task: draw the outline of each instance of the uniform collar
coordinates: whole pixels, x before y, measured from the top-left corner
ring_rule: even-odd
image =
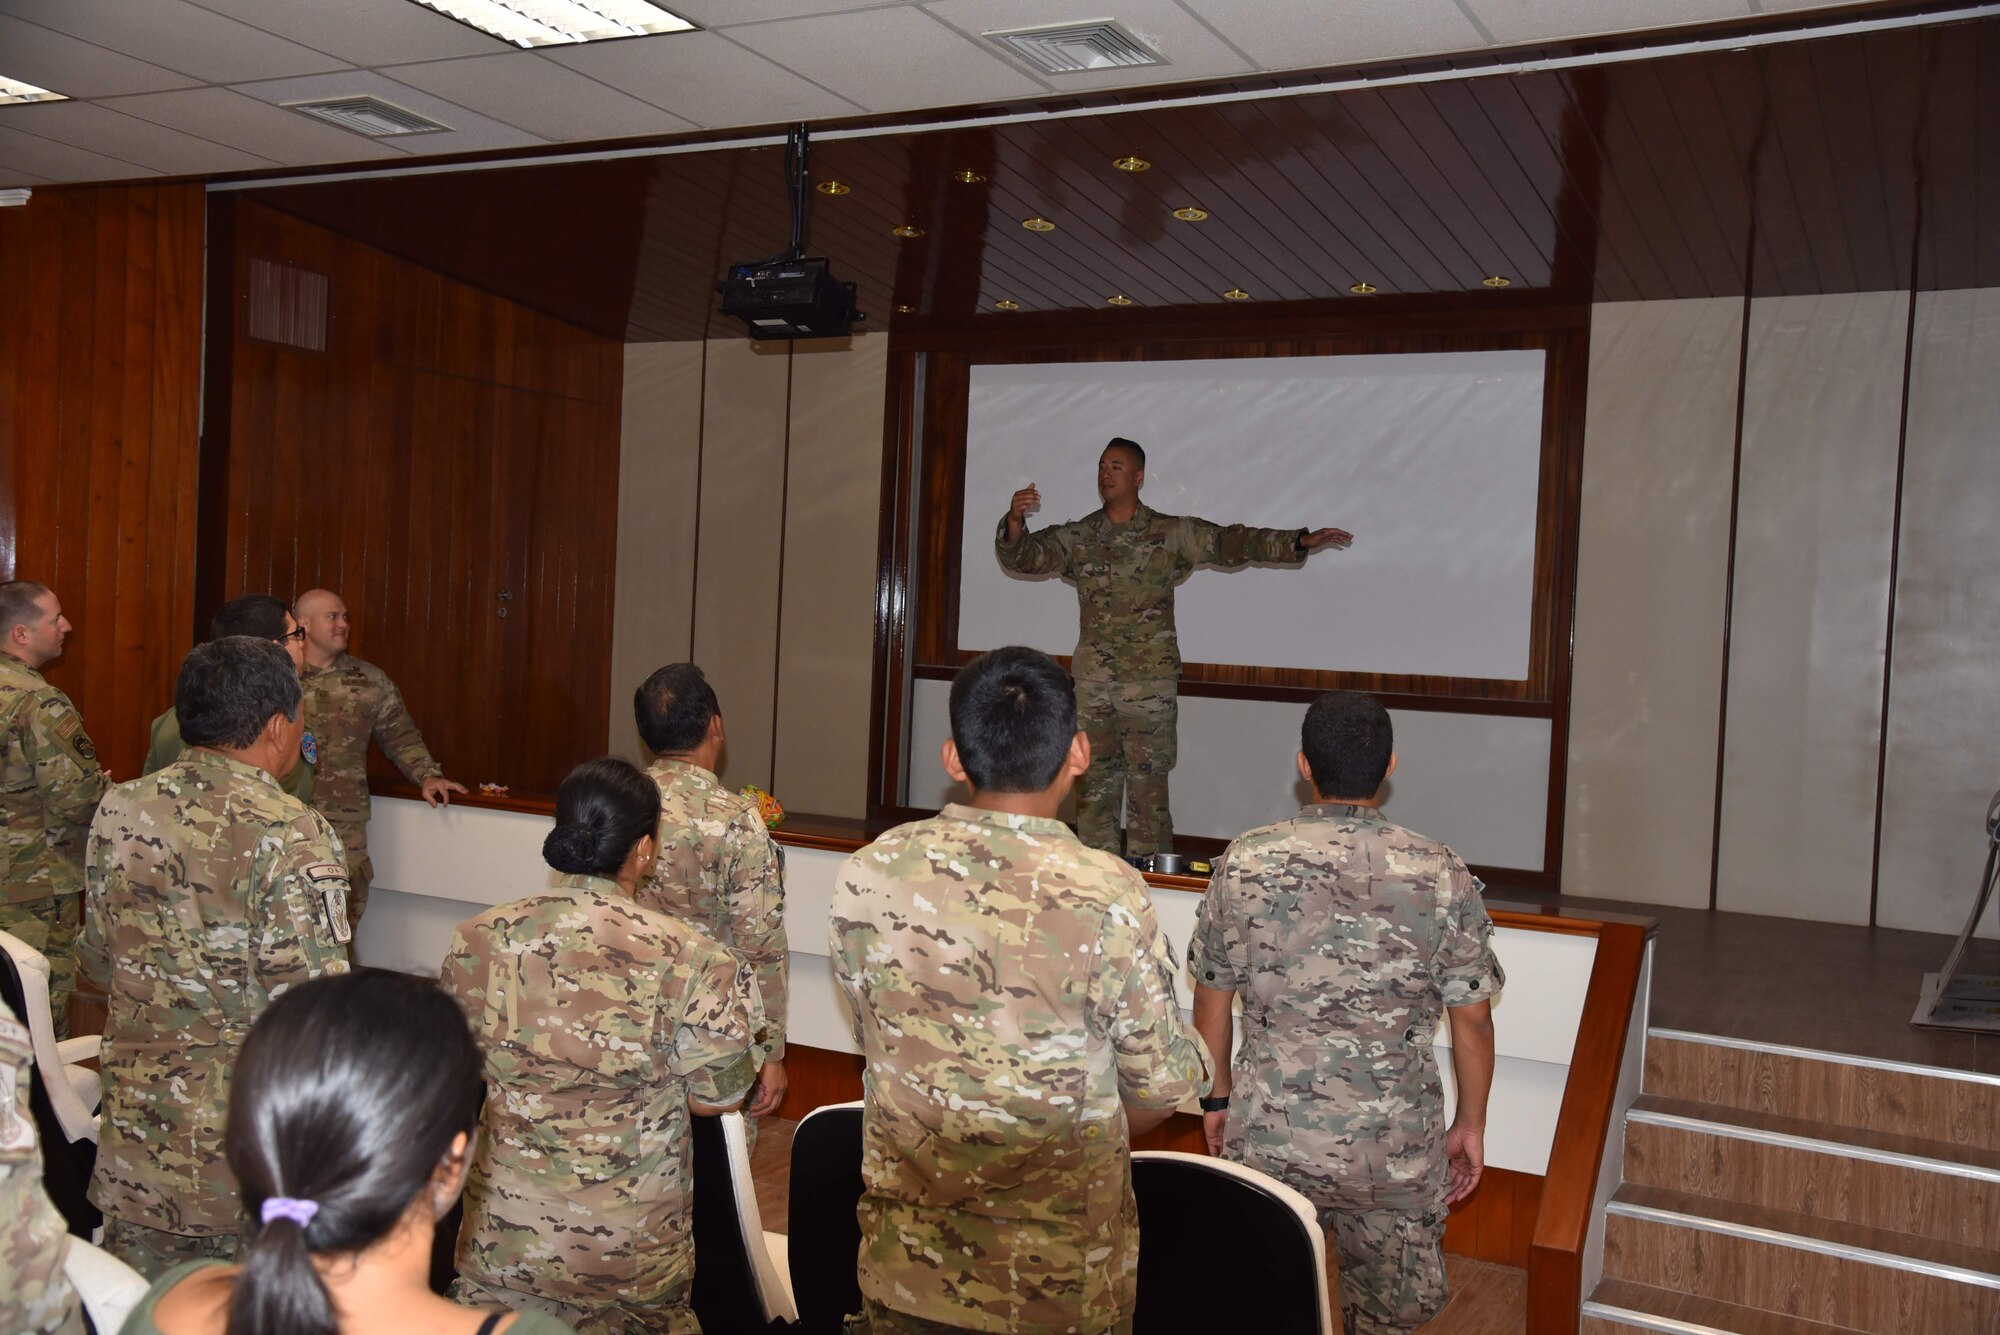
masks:
[[[1342,821],[1378,824],[1388,824],[1379,808],[1340,802],[1313,802],[1301,808],[1300,817],[1307,819],[1332,819]]]
[[[12,670],[25,674],[38,683],[45,683],[46,679],[40,670],[9,654],[0,654],[0,669]]]
[[[626,892],[614,879],[588,874],[563,874],[558,877],[556,884],[558,888],[566,889],[589,890],[611,898],[627,898]]]
[[[1138,528],[1148,523],[1154,518],[1156,513],[1141,500],[1137,503],[1133,518],[1122,525],[1110,520],[1106,509],[1101,505],[1094,516],[1101,528],[1112,531],[1123,531]]]
[[[350,666],[353,661],[348,651],[341,651],[332,658],[325,667],[314,667],[308,660],[304,665],[300,676],[304,677],[342,670]]]
[[[211,751],[201,750],[190,744],[184,746],[181,759],[202,768],[224,771],[246,777],[254,777],[274,787],[280,786],[276,777],[262,768]]]
[[[1012,831],[1026,832],[1075,840],[1076,836],[1069,826],[1055,818],[1036,817],[988,810],[952,802],[940,810],[939,817],[975,823]]]
[[[658,775],[664,775],[670,773],[686,773],[706,781],[712,785],[719,785],[719,777],[713,772],[692,762],[672,757],[657,757],[649,768],[649,772]]]

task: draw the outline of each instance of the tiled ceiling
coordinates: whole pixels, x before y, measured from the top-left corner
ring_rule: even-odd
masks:
[[[683,0],[669,6],[703,26],[701,31],[524,52],[406,0],[0,0],[0,74],[67,94],[71,102],[0,107],[0,186],[227,173],[437,156],[1030,100],[1041,102],[1191,80],[1255,80],[1294,71],[1731,20],[1807,8],[1786,0],[1076,0]],[[988,29],[1115,15],[1168,57],[1166,66],[1050,76],[1031,72],[979,36]],[[300,99],[369,92],[447,124],[447,132],[375,141],[309,121],[282,105]]]

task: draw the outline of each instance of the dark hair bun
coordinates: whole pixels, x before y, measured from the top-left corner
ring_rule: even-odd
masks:
[[[599,861],[599,832],[589,827],[577,824],[557,824],[546,837],[543,846],[544,859],[557,871],[570,874],[591,874]]]

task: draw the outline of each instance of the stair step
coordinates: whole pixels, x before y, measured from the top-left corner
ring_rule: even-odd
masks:
[[[2000,1152],[2000,1076],[1860,1058],[1750,1041],[1655,1028],[1648,1034],[1643,1091],[1649,1094],[1875,1132]]]
[[[1627,1118],[1624,1173],[1628,1182],[1985,1248],[2000,1248],[2000,1153],[1980,1148],[1650,1095],[1637,1099]]]
[[[1628,1182],[1619,1188],[1606,1210],[1605,1277],[1884,1335],[1916,1331],[2000,1331],[2000,1251]]]
[[[1839,1326],[1780,1312],[1770,1311],[1626,1281],[1606,1280],[1599,1284],[1582,1307],[1582,1335],[1619,1335],[1633,1331],[1656,1331],[1682,1335],[1864,1335],[1853,1327]]]

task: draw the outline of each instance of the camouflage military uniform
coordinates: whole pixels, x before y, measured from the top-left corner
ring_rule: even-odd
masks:
[[[92,814],[107,785],[95,749],[66,693],[47,683],[40,672],[9,656],[0,655],[0,817],[5,823],[5,846],[0,852],[0,927],[49,958],[51,1010],[58,1038],[67,1037],[68,1000],[73,989],[79,897],[82,891],[85,836]]]
[[[710,771],[682,761],[662,758],[647,769],[662,794],[658,853],[651,876],[640,884],[635,896],[638,903],[689,922],[732,950],[756,976],[769,1034],[761,1060],[784,1059],[788,987],[788,944],[784,926],[783,857],[753,800],[728,791]]]
[[[86,1329],[81,1304],[62,1268],[68,1240],[67,1223],[42,1187],[42,1160],[30,1105],[30,1072],[34,1058],[29,1029],[0,1001],[0,1330],[28,1335],[82,1335]]]
[[[1077,787],[1077,832],[1090,847],[1118,852],[1119,800],[1128,797],[1126,853],[1137,855],[1173,849],[1168,777],[1177,760],[1177,683],[1182,669],[1175,619],[1175,589],[1198,565],[1234,569],[1256,562],[1298,564],[1306,557],[1298,542],[1305,530],[1222,526],[1195,517],[1162,515],[1139,503],[1133,520],[1114,525],[1101,508],[1081,520],[1026,533],[1010,546],[1004,516],[996,534],[996,549],[1003,568],[1021,575],[1061,575],[1077,588],[1080,631],[1072,662],[1080,722],[1092,745],[1092,765]]]
[[[222,1155],[228,1074],[250,1026],[273,998],[295,983],[348,970],[344,864],[337,839],[323,817],[282,792],[262,769],[206,751],[190,750],[158,772],[108,791],[91,826],[81,967],[109,996],[102,1052],[103,1114],[90,1198],[107,1214],[107,1248],[152,1279],[183,1260],[232,1256],[243,1225],[236,1184]]]
[[[176,710],[171,708],[154,720],[151,726],[149,745],[141,775],[149,775],[175,761],[185,748],[181,734]],[[302,738],[300,761],[280,783],[282,790],[308,805],[312,804],[318,751],[315,735],[308,729]]]
[[[418,784],[442,774],[442,766],[431,756],[393,681],[377,666],[342,652],[325,668],[303,667],[304,717],[321,750],[313,804],[331,821],[346,851],[351,887],[349,919],[357,924],[364,913],[373,872],[365,838],[371,805],[367,774],[367,752],[371,736],[409,782]]]
[[[1103,1332],[1129,1322],[1136,1297],[1138,1238],[1123,1101],[1144,1109],[1170,1108],[1210,1084],[1202,1045],[1177,1015],[1173,964],[1142,877],[1112,857],[1083,847],[1060,821],[949,805],[935,817],[894,829],[847,860],[836,879],[828,931],[836,978],[852,1005],[856,1038],[866,1058],[860,1281],[863,1297],[906,1318],[983,1331]]]
[[[485,1053],[490,1093],[465,1194],[465,1220],[458,1243],[459,1300],[494,1299],[563,1316],[583,1335],[699,1330],[688,1303],[694,1268],[687,1099],[727,1105],[753,1084],[763,1020],[753,978],[726,949],[688,925],[634,903],[612,880],[565,875],[556,890],[489,910],[458,926],[440,984],[464,1006]]]
[[[1235,1060],[1224,1155],[1288,1182],[1314,1202],[1337,1248],[1343,1311],[1349,1333],[1404,1331],[1435,1315],[1447,1297],[1441,1250],[1447,1180],[1443,1094],[1432,1044],[1446,1007],[1496,999],[1505,979],[1490,945],[1491,926],[1477,881],[1451,850],[1388,822],[1374,809],[1332,803],[1309,805],[1293,819],[1242,834],[1226,851],[1203,902],[1187,958],[1192,976],[1205,986],[1242,995],[1242,1038]]]

